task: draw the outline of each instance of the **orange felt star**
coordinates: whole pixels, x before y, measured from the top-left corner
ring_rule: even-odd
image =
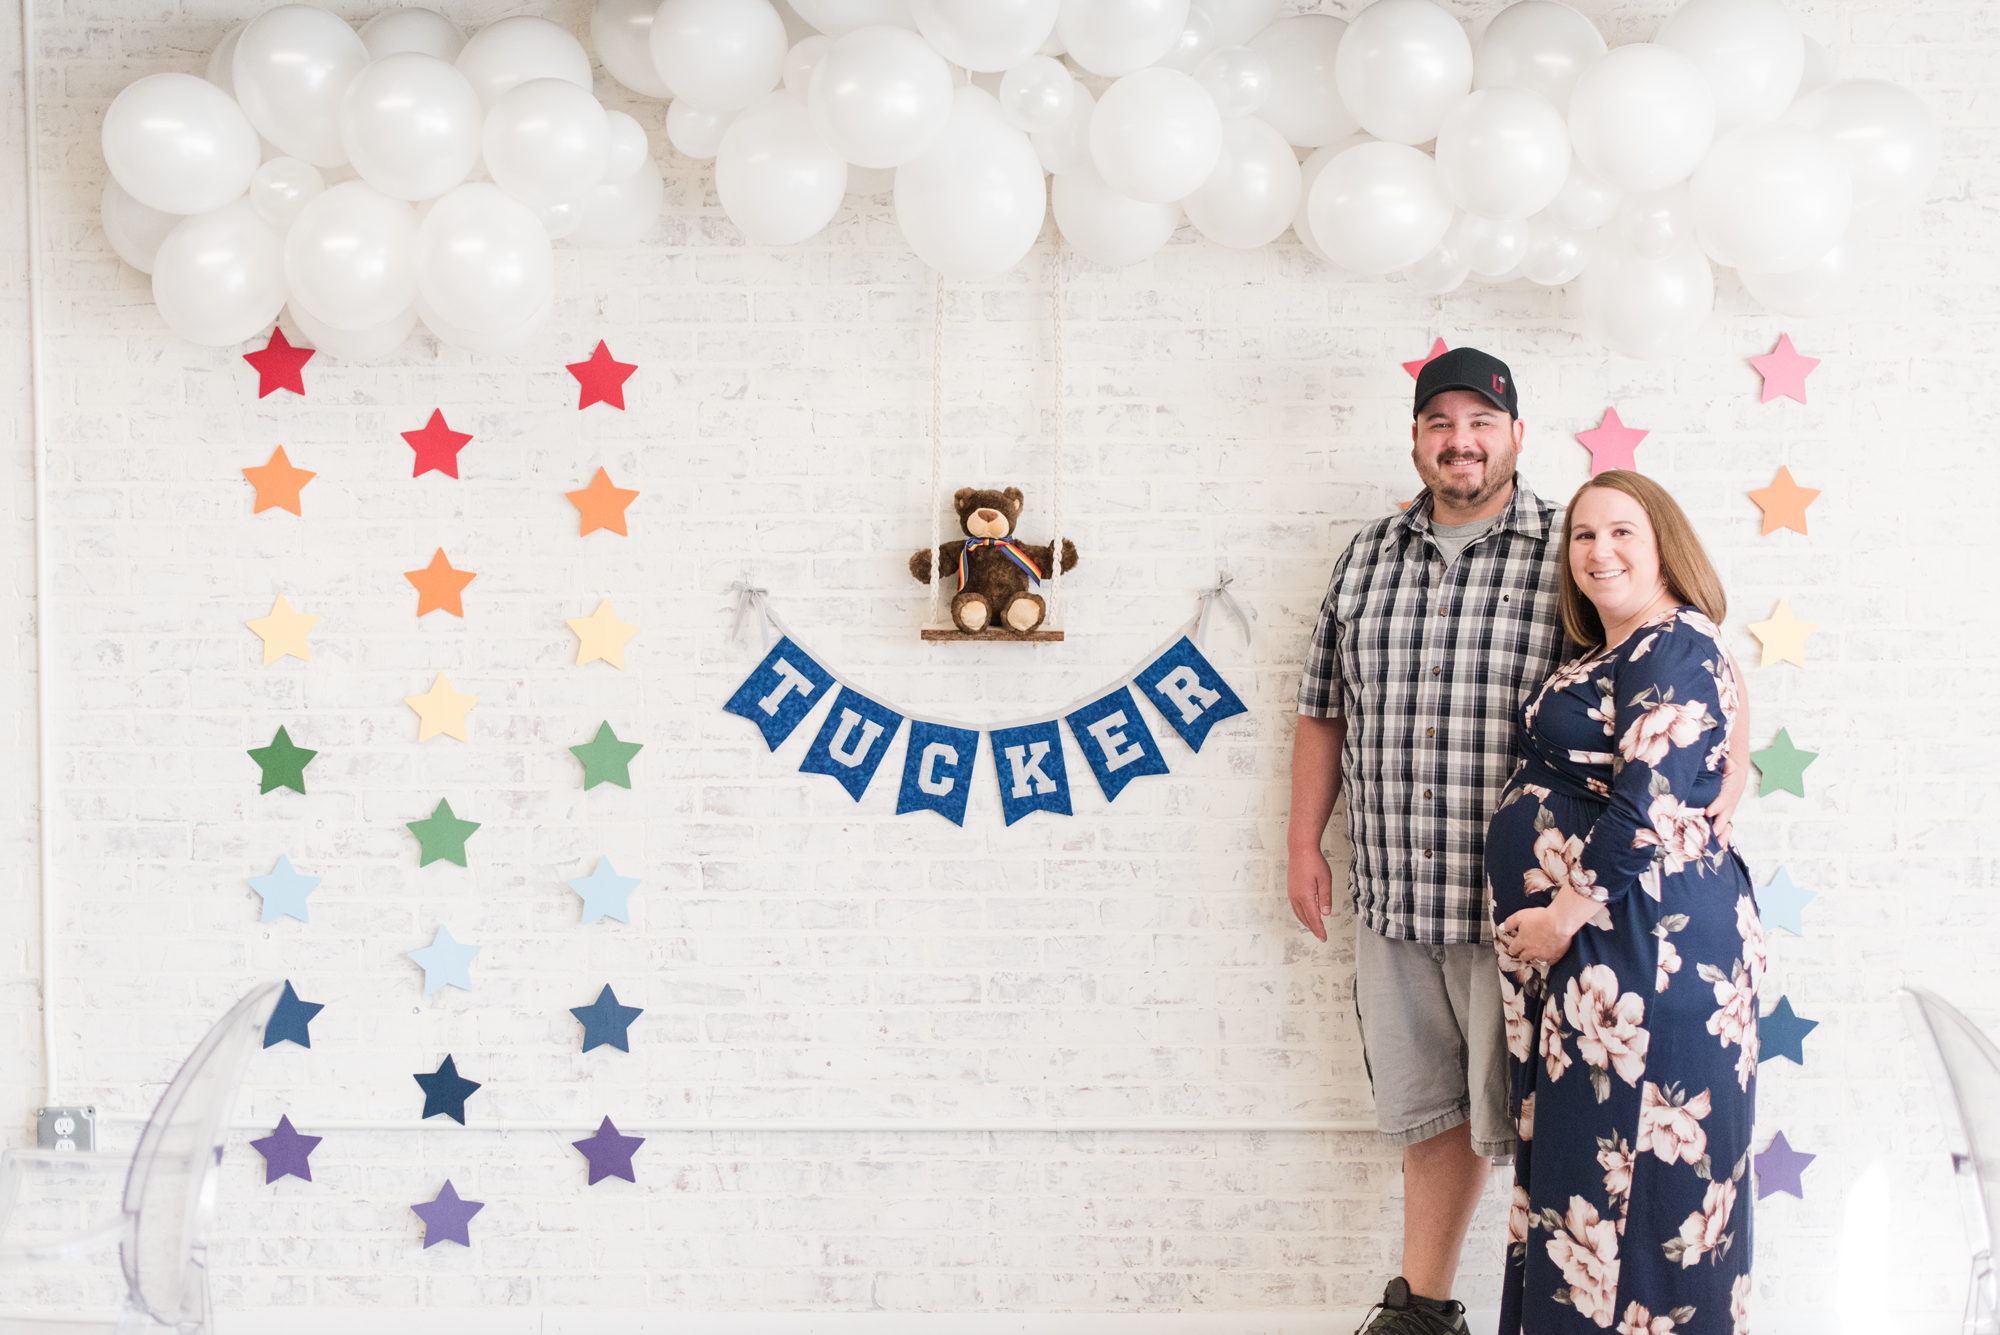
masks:
[[[1820,490],[1804,488],[1795,483],[1787,467],[1780,466],[1771,486],[1746,493],[1760,506],[1763,513],[1762,534],[1767,535],[1782,527],[1804,534],[1808,533],[1806,508],[1821,494]]]
[[[1424,366],[1449,350],[1444,340],[1438,336],[1429,352],[1424,356],[1418,359],[1401,363],[1406,372],[1414,379],[1419,375]]]
[[[257,490],[253,513],[260,513],[271,508],[283,508],[296,515],[302,515],[300,491],[316,476],[315,472],[296,468],[290,462],[283,447],[279,445],[264,465],[245,467],[241,471]]]
[[[601,339],[590,358],[583,362],[567,364],[566,368],[580,383],[579,411],[597,402],[604,402],[622,411],[625,407],[622,385],[638,369],[637,365],[618,362],[611,355],[605,342]]]
[[[420,617],[434,610],[442,610],[463,618],[461,594],[463,590],[477,575],[473,572],[452,568],[443,549],[438,548],[427,568],[404,572],[407,580],[418,589],[420,596],[417,613]]]
[[[639,495],[639,491],[616,488],[612,483],[605,469],[600,467],[587,488],[567,492],[566,496],[580,510],[580,535],[587,535],[599,529],[607,529],[621,535],[627,535],[625,510]]]
[[[302,378],[302,367],[315,353],[315,349],[291,346],[280,328],[274,326],[265,349],[242,355],[259,373],[259,399],[282,388],[301,395],[305,393]]]

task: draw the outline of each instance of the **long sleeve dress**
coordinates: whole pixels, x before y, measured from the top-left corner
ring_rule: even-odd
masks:
[[[1738,690],[1713,622],[1683,606],[1646,623],[1612,651],[1585,655],[1559,669],[1521,709],[1523,764],[1503,794],[1486,842],[1487,887],[1495,925],[1574,886],[1602,905],[1558,962],[1531,966],[1499,950],[1513,1098],[1520,1133],[1500,1329],[1503,1335],[1558,1335],[1613,1329],[1621,1335],[1744,1335],[1750,1283],[1752,1195],[1749,1168],[1758,1052],[1757,995],[1767,958],[1753,890],[1740,857],[1718,846],[1703,810],[1718,794]]]

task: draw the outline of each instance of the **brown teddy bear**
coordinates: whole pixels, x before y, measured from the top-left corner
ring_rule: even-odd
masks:
[[[951,601],[951,619],[960,630],[973,634],[993,626],[1025,636],[1041,625],[1047,611],[1044,599],[1029,589],[1050,573],[1051,545],[1032,546],[1015,540],[1011,534],[1025,504],[1022,490],[1010,486],[1003,491],[962,488],[955,495],[955,508],[966,539],[943,544],[939,551],[942,576],[959,576],[959,590]],[[925,585],[931,582],[931,552],[928,548],[912,554],[908,565],[914,578]],[[1062,570],[1065,574],[1077,566],[1078,554],[1073,542],[1063,539]]]

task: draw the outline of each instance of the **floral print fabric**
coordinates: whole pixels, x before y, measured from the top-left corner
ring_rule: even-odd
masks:
[[[1555,964],[1532,965],[1498,952],[1519,1137],[1500,1332],[1504,1335],[1747,1335],[1751,1255],[1750,1140],[1754,1121],[1758,993],[1767,960],[1754,895],[1740,857],[1718,846],[1704,810],[1717,796],[1739,695],[1715,625],[1685,606],[1656,618],[1612,650],[1562,666],[1522,707],[1523,764],[1504,792],[1486,840],[1487,889],[1494,923],[1567,892],[1585,893],[1601,907]]]

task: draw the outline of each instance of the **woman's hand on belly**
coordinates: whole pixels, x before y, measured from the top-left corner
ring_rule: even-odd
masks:
[[[1501,948],[1514,959],[1529,963],[1555,964],[1565,955],[1575,934],[1599,912],[1600,906],[1591,898],[1573,890],[1558,891],[1550,906],[1523,909],[1513,914],[1499,926],[1497,934]]]

